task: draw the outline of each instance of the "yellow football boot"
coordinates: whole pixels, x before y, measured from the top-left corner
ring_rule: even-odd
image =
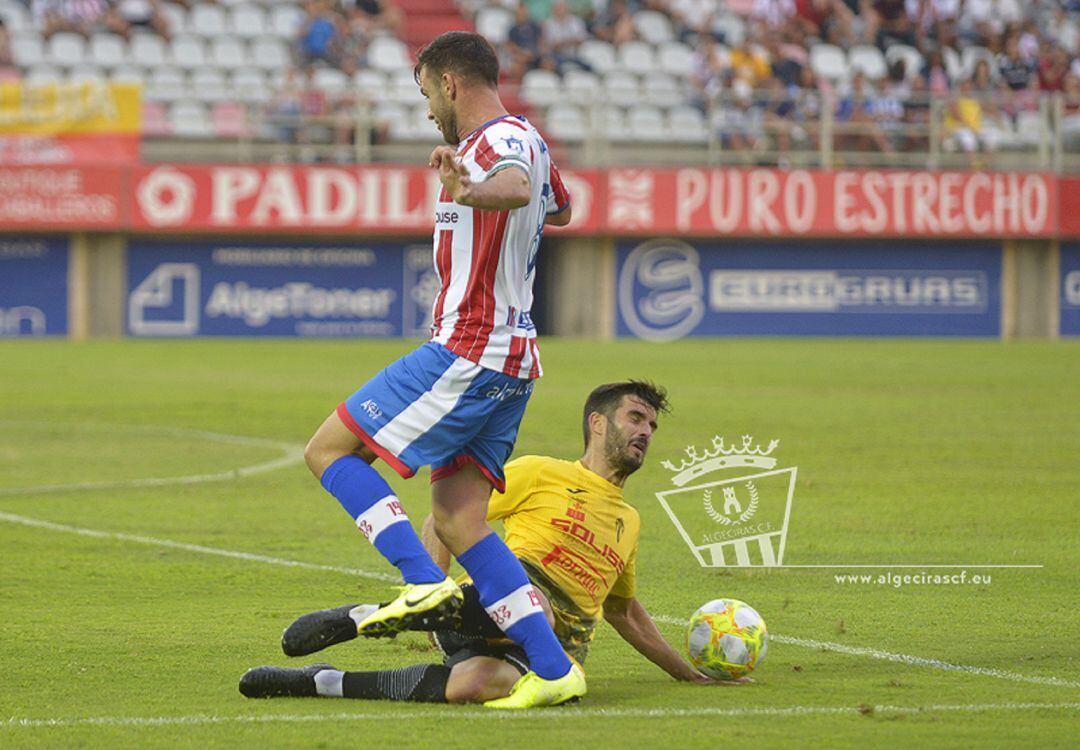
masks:
[[[463,595],[459,586],[452,578],[447,577],[443,581],[429,584],[411,584],[400,587],[400,593],[395,599],[377,610],[361,621],[357,627],[358,635],[368,637],[392,637],[408,628],[411,623],[423,617],[449,618],[455,616],[460,609],[463,599]]]
[[[586,694],[587,686],[584,672],[576,661],[572,660],[571,670],[563,677],[552,680],[545,680],[534,672],[528,672],[519,679],[506,697],[485,702],[486,707],[498,709],[524,709],[547,706],[553,706],[577,700]]]

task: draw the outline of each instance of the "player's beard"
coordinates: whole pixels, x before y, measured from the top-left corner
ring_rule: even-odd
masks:
[[[647,442],[640,445],[641,450],[639,455],[631,450],[632,439],[627,437],[609,420],[608,425],[609,429],[605,441],[605,458],[610,467],[618,473],[624,476],[628,476],[640,468],[643,463],[647,447]]]
[[[457,121],[456,115],[452,108],[448,107],[443,111],[436,115],[438,127],[446,143],[453,146],[459,145],[460,139],[458,134]]]

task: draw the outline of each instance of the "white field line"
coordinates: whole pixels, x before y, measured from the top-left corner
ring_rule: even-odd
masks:
[[[399,582],[395,576],[358,569],[311,563],[185,543],[167,539],[91,529],[46,521],[0,511],[0,521],[32,527],[96,538],[161,546],[197,553],[283,566],[343,574],[379,580]],[[935,659],[884,651],[876,649],[774,634],[769,637],[776,642],[811,649],[865,657],[902,664],[977,675],[1018,682],[1061,687],[1080,688],[1080,682],[1054,677],[1033,676],[991,668],[955,664]],[[652,616],[658,622],[683,626],[687,624],[686,619],[661,614]]]
[[[0,497],[15,495],[19,496],[109,489],[186,485],[225,481],[261,474],[298,463],[303,460],[303,446],[260,438],[232,435],[191,429],[128,425],[116,426],[94,424],[79,426],[93,430],[117,429],[167,437],[189,438],[211,442],[259,447],[278,451],[282,454],[277,458],[251,465],[219,472],[172,477],[156,477],[94,482],[71,483],[22,487],[0,487]],[[41,423],[5,421],[1,425],[39,424]]]
[[[29,718],[11,718],[0,721],[0,728],[54,728],[98,726],[145,727],[229,724],[318,723],[349,721],[407,721],[413,719],[426,719],[504,722],[518,720],[535,721],[538,716],[567,719],[691,718],[696,717],[791,717],[826,715],[919,714],[956,713],[992,713],[1016,711],[1080,711],[1080,702],[1063,703],[934,704],[922,706],[877,705],[873,706],[795,706],[779,707],[638,709],[568,708],[519,711],[494,711],[478,709],[449,709],[442,707],[425,710],[411,709],[382,712],[344,712],[309,714],[266,714],[223,716],[209,715],[134,717],[105,716],[101,717],[35,719]]]
[[[400,577],[366,570],[298,561],[239,551],[186,543],[173,540],[118,532],[110,532],[56,523],[3,512],[0,512],[0,521],[101,539],[129,542],[158,546],[196,553],[295,568],[344,574],[377,580],[400,583]]]

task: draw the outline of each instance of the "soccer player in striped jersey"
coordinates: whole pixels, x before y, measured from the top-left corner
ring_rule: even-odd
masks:
[[[583,418],[585,453],[575,463],[542,456],[523,456],[506,465],[507,492],[492,495],[487,518],[504,522],[507,543],[527,571],[537,599],[551,614],[556,632],[566,651],[583,664],[601,614],[629,644],[675,679],[704,684],[717,682],[695,670],[662,636],[636,595],[639,514],[622,496],[626,479],[643,464],[660,413],[668,409],[665,391],[647,383],[630,381],[599,386],[586,400]],[[248,697],[319,696],[461,703],[497,700],[508,695],[530,664],[527,652],[501,636],[500,624],[519,616],[512,606],[485,611],[467,578],[463,586],[467,602],[455,617],[414,620],[410,629],[431,631],[444,656],[443,664],[418,664],[403,668],[363,672],[345,672],[323,663],[299,669],[258,667],[242,677],[239,690]],[[304,615],[286,630],[281,643],[287,655],[299,657],[357,637],[355,623],[379,605],[347,605]],[[425,525],[425,541],[444,570],[449,567],[449,554]]]
[[[453,615],[463,601],[462,589],[431,559],[390,486],[371,465],[379,457],[406,479],[426,464],[431,467],[432,512],[436,534],[470,574],[481,605],[492,610],[511,605],[523,615],[505,627],[506,634],[526,651],[531,667],[511,697],[493,705],[498,708],[521,708],[565,702],[586,693],[584,675],[563,650],[539,604],[528,598],[532,588],[520,563],[486,522],[488,495],[505,490],[504,464],[512,452],[522,415],[541,370],[535,330],[530,317],[536,259],[545,224],[564,225],[570,220],[570,200],[542,137],[523,117],[509,115],[498,96],[498,60],[492,46],[478,34],[448,31],[420,51],[414,76],[429,104],[429,115],[449,145],[435,148],[429,162],[443,183],[435,213],[434,256],[441,287],[434,306],[431,341],[382,370],[332,412],[307,444],[306,463],[377,550],[401,571],[405,585],[400,595],[356,624],[359,635],[392,635],[420,618]]]

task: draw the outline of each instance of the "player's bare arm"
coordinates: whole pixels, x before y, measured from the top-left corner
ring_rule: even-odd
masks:
[[[609,595],[603,603],[604,619],[631,645],[640,653],[675,679],[703,684],[738,684],[751,681],[747,678],[734,681],[723,681],[715,680],[699,672],[676,651],[665,639],[644,607],[638,599]]]
[[[429,160],[430,166],[437,170],[441,182],[453,201],[461,205],[487,210],[511,210],[528,205],[531,198],[531,184],[528,174],[522,169],[512,167],[501,170],[482,182],[473,182],[469,176],[467,167],[462,163],[455,150],[447,146],[438,146],[433,151]]]
[[[552,214],[548,214],[545,219],[545,224],[559,227],[568,225],[572,218],[572,209],[571,204],[567,204],[562,210]]]

